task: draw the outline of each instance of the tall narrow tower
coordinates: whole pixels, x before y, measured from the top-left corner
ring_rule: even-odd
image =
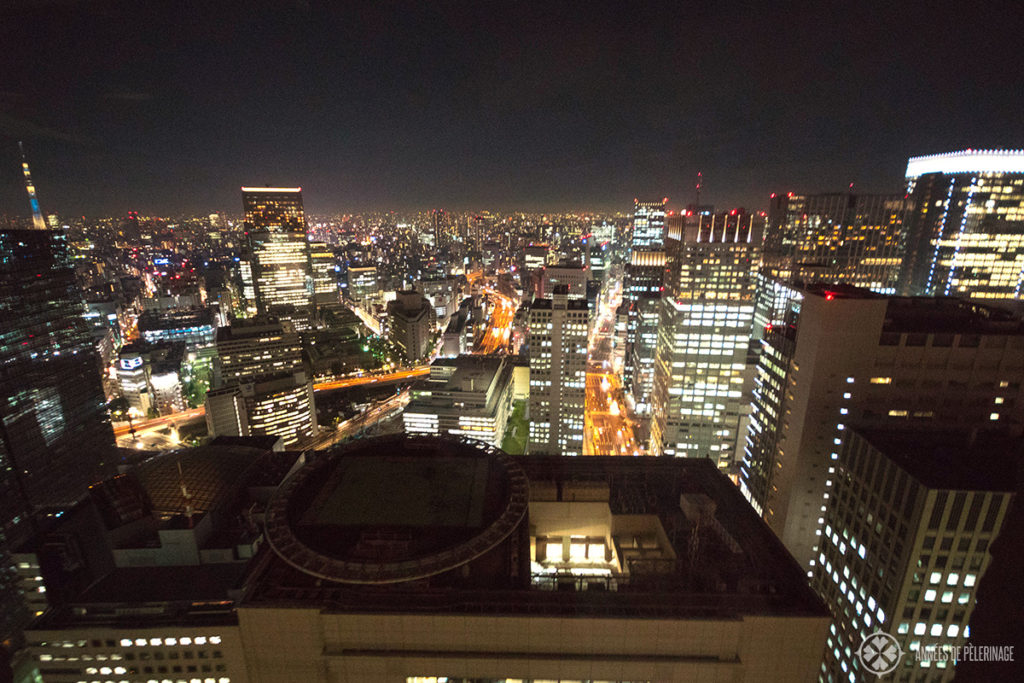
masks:
[[[33,216],[33,227],[37,230],[45,230],[47,226],[41,213],[39,203],[36,194],[34,184],[32,180],[29,166],[25,157],[23,145],[20,141],[18,144],[22,162],[22,168]]]

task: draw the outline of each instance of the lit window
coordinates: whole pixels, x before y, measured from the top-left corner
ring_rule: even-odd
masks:
[[[941,636],[943,629],[943,624],[933,624],[930,630],[930,635],[934,637],[935,636]]]
[[[893,378],[889,377],[873,377],[870,379],[870,383],[875,384],[891,384]]]
[[[966,574],[964,580],[964,587],[971,587],[975,585],[976,579],[976,574]]]
[[[947,585],[952,586],[957,585],[960,576],[956,573],[951,573],[947,578]]]
[[[545,548],[547,561],[556,562],[560,562],[563,560],[562,545],[561,543],[547,543]]]
[[[947,637],[954,637],[958,636],[959,632],[959,625],[955,624],[950,624],[947,629]]]
[[[928,626],[922,622],[918,622],[914,628],[914,635],[924,635]]]
[[[941,602],[946,604],[950,604],[953,599],[953,591],[944,591],[941,598]]]
[[[937,594],[936,590],[930,589],[925,591],[924,598],[925,601],[932,602],[935,600]]]
[[[933,572],[930,574],[929,583],[934,584],[940,583],[941,579],[941,572]]]
[[[990,414],[990,420],[995,421],[999,419],[1001,414],[994,412]]]

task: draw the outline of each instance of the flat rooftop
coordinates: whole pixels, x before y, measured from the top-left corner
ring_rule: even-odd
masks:
[[[342,447],[297,482],[286,482],[268,510],[268,548],[255,567],[243,605],[315,606],[338,611],[420,613],[445,612],[578,616],[623,616],[643,618],[739,618],[745,615],[790,615],[819,617],[828,613],[807,584],[805,573],[729,480],[709,461],[694,459],[535,456],[512,457],[483,444],[450,438],[396,436],[364,441],[357,448]],[[590,566],[571,573],[569,565],[539,554],[541,547],[579,532],[604,549],[599,556],[600,576]],[[521,519],[507,513],[524,494],[529,508]],[[444,557],[429,573],[414,571],[416,562]],[[503,522],[512,522],[484,543],[477,540]],[[342,574],[332,575],[332,556],[343,558]],[[317,527],[310,536],[302,526],[308,522]],[[482,519],[477,517],[481,494],[484,490]],[[459,451],[465,447],[483,451],[476,455]],[[364,459],[347,470],[345,462]],[[385,555],[373,561],[374,549]]]
[[[1017,490],[1018,472],[1024,451],[1024,438],[1011,438],[988,434],[975,435],[962,431],[932,431],[869,429],[853,429],[856,433],[925,486],[936,489],[1008,492]]]

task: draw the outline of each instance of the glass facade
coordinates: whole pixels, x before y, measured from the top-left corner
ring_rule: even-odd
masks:
[[[987,299],[1021,299],[1024,280],[1024,170],[1024,151],[1006,152],[998,160],[971,152],[912,159],[908,167],[908,193],[915,205],[906,236],[904,270],[901,285],[903,293],[932,296],[956,296]],[[1018,166],[1008,165],[1003,157],[1018,160]]]
[[[910,203],[903,195],[858,195],[841,193],[813,195],[795,195],[790,193],[773,195],[770,201],[765,246],[765,264],[768,275],[772,278],[850,284],[889,294],[895,293],[900,273],[902,239]]]
[[[314,281],[309,244],[300,188],[243,188],[243,201],[245,212],[245,226],[251,252],[252,276],[259,313],[271,313],[292,321],[297,329],[307,329],[310,325],[314,288]]]
[[[33,507],[68,504],[78,499],[110,460],[115,444],[100,381],[98,362],[86,323],[82,316],[83,307],[62,233],[43,230],[0,232],[0,427],[0,523],[11,541],[23,536],[26,516]]]

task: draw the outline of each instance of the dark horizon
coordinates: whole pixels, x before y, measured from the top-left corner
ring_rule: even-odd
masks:
[[[755,6],[740,17],[713,6],[523,6],[501,13],[485,7],[395,5],[342,10],[320,2],[202,3],[42,0],[0,10],[4,84],[0,89],[0,213],[28,216],[16,142],[24,140],[43,210],[65,215],[241,213],[241,184],[302,185],[309,214],[443,208],[451,210],[626,212],[635,197],[667,197],[676,208],[693,202],[696,172],[704,172],[703,202],[726,208],[764,209],[771,192],[844,192],[901,192],[907,157],[969,148],[1024,147],[1019,120],[1024,94],[1015,82],[1024,13],[1008,5],[929,7],[925,16],[913,8],[819,4],[780,12]]]

